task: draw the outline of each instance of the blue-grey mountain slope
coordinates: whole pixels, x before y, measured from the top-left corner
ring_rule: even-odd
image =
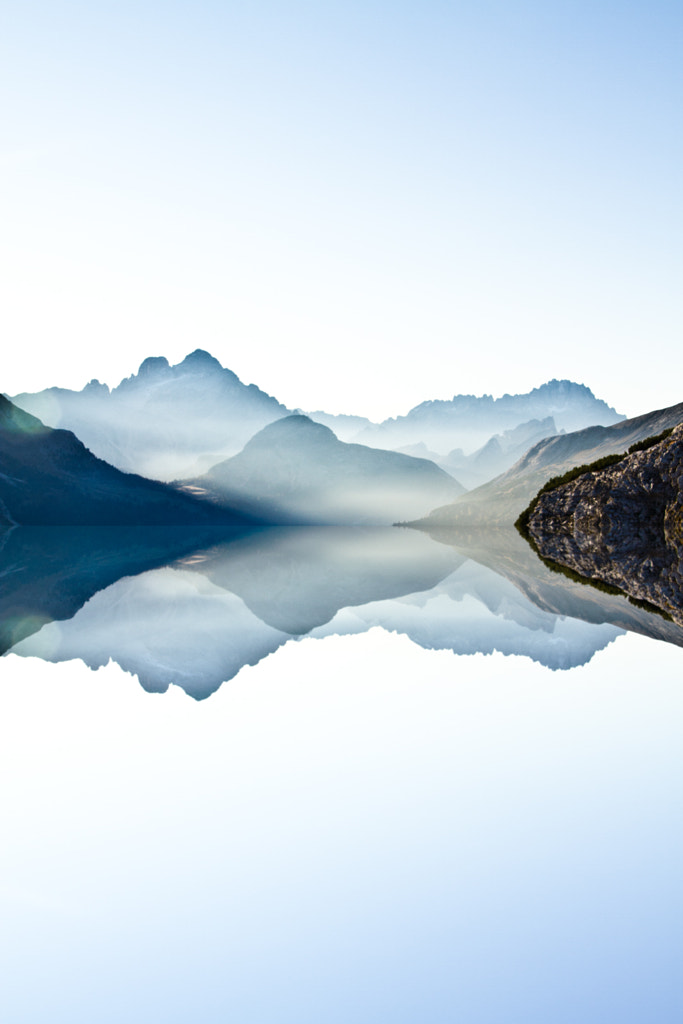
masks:
[[[330,429],[300,414],[279,420],[260,431],[237,456],[219,463],[204,475],[184,482],[188,492],[284,523],[389,525],[399,519],[427,513],[438,496],[450,501],[464,490],[458,482],[428,460],[339,441]]]
[[[267,424],[289,413],[285,407],[255,386],[243,384],[237,376],[204,351],[197,350],[173,367],[162,357],[145,359],[137,374],[127,378],[110,391],[106,385],[93,381],[80,392],[54,387],[38,393],[17,395],[13,402],[52,427],[62,427],[74,432],[92,452],[122,470],[166,481],[203,472],[216,462],[238,452],[250,438]]]
[[[447,506],[435,508],[420,525],[429,529],[444,526],[470,527],[495,522],[512,524],[547,480],[577,466],[594,461],[604,456],[624,452],[633,444],[683,422],[683,403],[671,407],[648,413],[607,427],[595,426],[571,433],[548,438],[535,445],[509,470],[497,478],[463,496]]]
[[[245,529],[253,525],[249,518],[226,507],[218,508],[156,481],[121,472],[95,456],[69,431],[47,427],[41,421],[13,405],[8,399],[0,396],[0,520],[7,525],[112,525],[219,525],[233,529]]]

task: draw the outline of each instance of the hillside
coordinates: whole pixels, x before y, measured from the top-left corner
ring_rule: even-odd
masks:
[[[389,525],[398,519],[423,514],[437,501],[452,498],[464,492],[462,486],[445,472],[427,460],[339,441],[330,429],[297,414],[280,420],[265,428],[248,443],[240,454],[213,467],[206,475],[183,482],[188,492],[241,508],[251,514],[268,516],[281,522]]]
[[[160,483],[122,472],[96,457],[69,431],[52,429],[0,396],[0,512],[6,524],[37,525],[220,525],[226,529],[241,530],[253,525],[249,518],[228,508],[217,508]]]
[[[238,377],[206,352],[197,350],[172,367],[164,357],[146,358],[137,372],[111,390],[94,380],[81,391],[53,388],[33,394],[26,393],[15,396],[14,404],[38,417],[49,426],[70,429],[96,455],[122,470],[166,481],[203,472],[217,461],[238,452],[250,438],[265,425],[289,413],[285,407],[255,386],[243,384]]]
[[[419,526],[470,526],[489,523],[513,523],[529,502],[547,480],[572,468],[608,455],[624,452],[633,444],[683,422],[683,403],[669,408],[648,413],[607,427],[595,426],[578,431],[545,439],[532,447],[511,469],[488,483],[468,493],[448,506],[436,508]]]

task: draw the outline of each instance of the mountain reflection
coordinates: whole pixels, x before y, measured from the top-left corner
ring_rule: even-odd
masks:
[[[421,647],[463,654],[499,652],[527,656],[555,670],[583,664],[626,629],[683,646],[683,629],[616,596],[605,594],[550,571],[513,530],[466,535],[386,528],[270,528],[227,540],[209,529],[94,529],[17,528],[4,535],[0,559],[0,640],[5,651],[55,662],[78,658],[94,669],[113,659],[151,692],[164,692],[172,682],[197,699],[207,697],[245,665],[253,665],[293,638],[355,633],[376,627],[405,634]]]

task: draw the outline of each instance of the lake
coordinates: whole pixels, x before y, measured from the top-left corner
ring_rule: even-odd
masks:
[[[678,626],[627,602],[549,572],[515,534],[435,539],[407,530],[330,530],[264,532],[238,541],[156,553],[154,567],[136,571],[139,538],[90,536],[77,571],[73,535],[23,535],[6,544],[1,569],[16,610],[0,679],[3,778],[0,888],[4,1018],[13,1022],[238,1022],[242,1024],[381,1022],[496,1024],[676,1023],[682,1019],[683,859],[683,653]]]

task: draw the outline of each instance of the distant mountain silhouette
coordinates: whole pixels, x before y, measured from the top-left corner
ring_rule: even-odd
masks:
[[[38,393],[21,393],[12,400],[20,407],[38,417],[47,425],[72,430],[94,454],[120,469],[168,482],[200,475],[218,462],[235,455],[263,427],[293,412],[254,385],[244,385],[236,375],[203,350],[196,350],[175,366],[162,357],[145,358],[138,372],[111,389],[95,380],[79,391],[53,387]],[[449,401],[425,401],[405,415],[376,424],[364,417],[313,412],[308,417],[332,429],[341,441],[428,457],[471,488],[509,468],[530,444],[553,433],[619,421],[619,415],[584,386],[567,381],[551,381],[523,395],[485,396],[457,395]],[[425,454],[411,451],[415,445],[425,445]],[[495,436],[497,444],[488,445]]]
[[[423,443],[434,452],[444,456],[458,447],[470,454],[485,445],[492,436],[512,430],[532,420],[544,420],[551,416],[554,421],[554,431],[572,431],[594,424],[610,425],[624,418],[603,401],[596,398],[588,387],[566,380],[553,380],[525,394],[505,395],[495,400],[492,396],[456,395],[450,400],[436,400],[423,402],[405,415],[388,419],[379,424],[365,423],[359,431],[353,417],[336,417],[318,413],[311,414],[311,418],[319,420],[332,428],[341,438],[372,446],[400,450],[408,445]]]
[[[49,428],[36,418],[13,405],[8,399],[0,396],[0,515],[5,524],[40,525],[143,525],[213,524],[233,529],[245,529],[254,525],[247,516],[224,507],[219,509],[161,483],[121,472],[95,456],[69,431]]]
[[[533,446],[515,465],[502,475],[463,496],[450,505],[434,509],[420,525],[429,528],[443,526],[469,526],[494,522],[513,523],[517,517],[547,480],[572,468],[605,456],[626,451],[630,445],[683,422],[683,403],[665,409],[652,412],[606,427],[596,426],[546,439]]]
[[[94,380],[80,392],[54,387],[34,394],[25,393],[15,396],[14,403],[53,427],[63,427],[74,432],[93,453],[122,470],[166,481],[203,472],[218,460],[236,453],[261,427],[289,413],[286,408],[254,385],[244,385],[233,372],[225,368],[207,352],[197,350],[173,367],[164,357],[146,358],[136,373],[111,390]]]
[[[458,482],[429,461],[339,441],[330,429],[302,415],[295,415],[273,422],[252,438],[241,453],[215,466],[205,475],[185,482],[188,491],[258,516],[262,515],[281,522],[386,525],[433,507],[435,498],[453,498],[465,490]]]
[[[424,443],[408,446],[398,450],[416,457],[428,458],[454,477],[468,489],[475,488],[499,475],[512,466],[534,444],[541,440],[559,434],[552,416],[539,420],[531,420],[499,434],[495,434],[479,449],[467,456],[460,447],[443,456],[431,451]]]

